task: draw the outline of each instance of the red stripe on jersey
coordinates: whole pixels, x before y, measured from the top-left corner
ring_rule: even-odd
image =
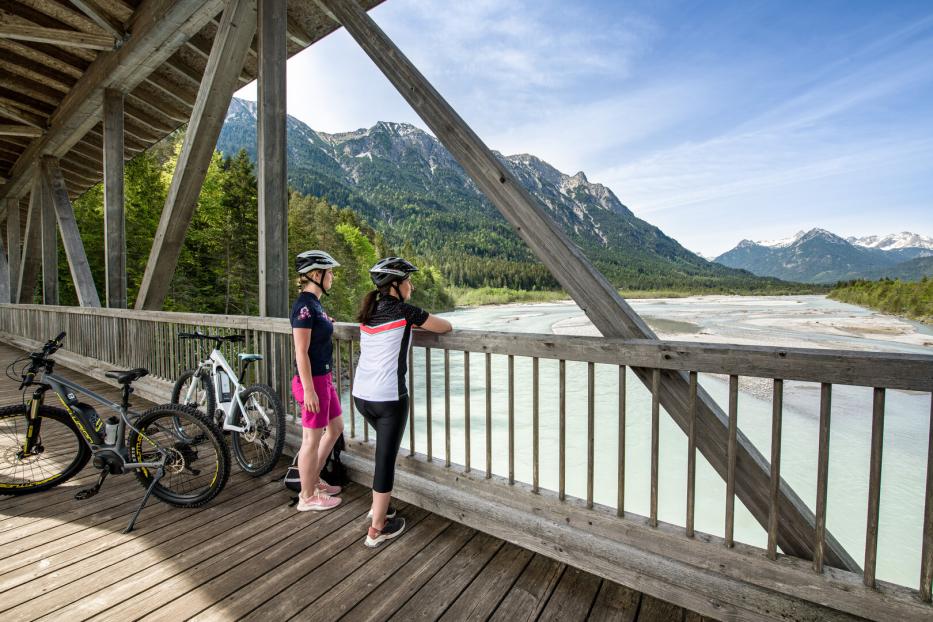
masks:
[[[371,327],[361,324],[360,326],[360,330],[368,334],[375,334],[399,328],[403,328],[406,324],[406,319],[401,319],[396,321],[380,325],[375,327]]]

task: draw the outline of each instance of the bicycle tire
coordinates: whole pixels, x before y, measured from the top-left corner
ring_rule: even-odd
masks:
[[[229,477],[230,467],[230,454],[221,432],[214,422],[194,408],[176,404],[164,404],[148,409],[133,423],[136,430],[131,429],[127,441],[131,462],[154,462],[160,460],[164,450],[169,456],[162,479],[154,486],[152,494],[163,501],[177,507],[193,508],[206,504],[220,493]],[[155,474],[147,468],[136,468],[136,478],[146,488],[151,484]],[[185,470],[189,472],[194,478],[186,478]]]
[[[26,458],[17,455],[25,443],[28,409],[27,404],[18,404],[0,408],[0,495],[22,495],[45,491],[66,481],[81,471],[89,460],[91,452],[80,432],[66,411],[45,405],[40,406],[38,414],[41,419],[40,442],[41,451],[37,455]],[[54,443],[56,448],[50,451],[45,448],[45,443]],[[21,473],[21,477],[15,477],[17,470]]]
[[[252,428],[248,433],[232,432],[231,439],[234,454],[242,470],[253,476],[259,476],[267,473],[275,467],[283,452],[286,432],[285,411],[277,394],[269,385],[255,384],[246,387],[240,395],[240,399],[247,411],[245,415],[241,410],[237,415],[236,425],[240,426],[244,425],[244,417],[249,418]],[[257,405],[262,409],[262,414],[255,408]],[[265,403],[257,404],[261,400]]]
[[[201,385],[201,389],[205,394],[203,398],[196,401],[198,403],[187,403],[182,405],[193,407],[199,409],[216,423],[216,403],[213,383],[209,373],[203,370],[188,369],[182,372],[172,389],[171,400],[172,404],[181,404],[181,401],[186,394],[189,381],[193,380],[197,372],[201,372],[198,378]]]

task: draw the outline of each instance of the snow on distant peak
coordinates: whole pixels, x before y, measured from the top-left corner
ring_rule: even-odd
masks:
[[[784,248],[791,245],[805,235],[805,231],[799,231],[792,237],[774,240],[764,240],[756,242],[757,245],[773,248]]]
[[[925,236],[909,232],[903,232],[895,234],[891,234],[884,236],[873,235],[861,237],[850,237],[846,240],[855,245],[870,248],[874,248],[887,251],[908,248],[921,248],[933,250],[933,237]]]

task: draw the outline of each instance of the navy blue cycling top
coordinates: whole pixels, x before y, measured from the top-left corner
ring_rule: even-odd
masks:
[[[302,291],[293,305],[290,318],[292,328],[311,329],[311,338],[307,354],[311,363],[312,376],[320,376],[331,372],[332,366],[332,343],[333,325],[316,296],[312,292]]]

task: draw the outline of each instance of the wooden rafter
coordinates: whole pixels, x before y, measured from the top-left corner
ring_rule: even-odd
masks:
[[[115,40],[123,41],[125,34],[121,25],[112,20],[94,4],[87,0],[70,0],[70,2],[102,29],[110,34]]]
[[[103,91],[108,88],[118,88],[124,92],[130,91],[182,45],[184,40],[200,30],[223,6],[223,0],[148,0],[141,4],[131,21],[131,37],[119,48],[111,53],[99,56],[59,104],[54,113],[49,131],[30,145],[22,154],[11,172],[11,182],[0,190],[0,194],[18,196],[24,193],[35,170],[34,165],[40,153],[61,157],[92,128],[99,123],[103,99]],[[140,132],[139,139],[146,143],[154,142],[163,136]],[[127,126],[128,133],[133,131],[128,119]]]
[[[68,47],[73,47],[97,50],[109,50],[114,48],[116,42],[112,36],[78,32],[62,29],[45,28],[36,26],[12,25],[6,22],[0,22],[0,38],[52,44]]]
[[[42,134],[42,130],[33,126],[0,124],[0,136],[38,137]]]

